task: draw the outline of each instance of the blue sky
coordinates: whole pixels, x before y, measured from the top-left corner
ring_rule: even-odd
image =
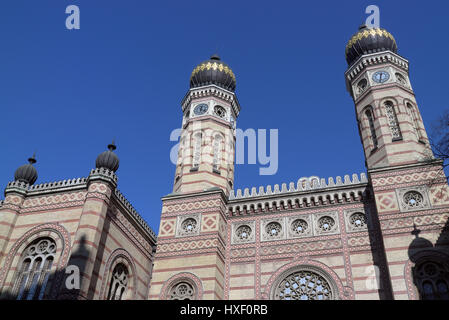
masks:
[[[1,153],[0,184],[4,186],[13,179],[14,172],[36,149],[37,157],[38,183],[88,176],[97,156],[115,138],[120,159],[119,188],[157,233],[161,208],[160,197],[171,192],[175,168],[168,156],[174,143],[169,141],[170,132],[181,125],[181,101],[188,89],[190,73],[195,66],[216,52],[230,65],[237,77],[237,95],[242,107],[237,124],[242,129],[279,129],[279,170],[275,176],[259,176],[259,165],[236,165],[235,187],[241,188],[295,181],[300,177],[316,175],[325,177],[365,172],[364,158],[355,119],[353,102],[345,88],[344,73],[347,67],[344,56],[346,42],[366,18],[365,9],[370,4],[379,5],[381,12],[381,25],[396,37],[400,54],[409,59],[411,80],[426,127],[430,129],[432,123],[449,105],[447,97],[449,66],[446,61],[449,44],[447,18],[449,3],[444,1],[224,1],[42,0],[37,1],[1,0],[0,5],[0,119]],[[79,6],[81,13],[81,29],[68,31],[65,27],[65,7],[73,4]]]

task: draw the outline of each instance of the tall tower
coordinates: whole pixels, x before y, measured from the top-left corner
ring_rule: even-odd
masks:
[[[183,120],[173,192],[162,198],[163,203],[154,268],[149,297],[151,299],[224,299],[227,226],[226,221],[226,208],[228,193],[233,189],[234,177],[235,122],[240,110],[239,104],[235,94],[236,81],[233,71],[215,55],[208,60],[201,63],[193,70],[190,80],[190,88],[182,102]]]
[[[384,248],[379,266],[383,282],[390,284],[390,297],[396,299],[416,299],[423,297],[425,285],[432,284],[434,293],[438,291],[437,277],[429,282],[429,276],[422,271],[430,263],[432,267],[447,265],[449,259],[447,243],[443,243],[442,239],[446,239],[445,225],[449,208],[449,190],[442,166],[442,161],[433,156],[409,77],[409,61],[397,54],[398,48],[394,38],[386,29],[361,27],[349,41],[346,47],[346,58],[349,67],[345,74],[347,88],[354,101],[357,121],[366,161],[370,183],[374,194],[375,208],[372,213],[377,226],[374,231]]]
[[[212,188],[217,187],[229,195],[229,190],[233,189],[234,177],[235,122],[240,110],[239,102],[234,92],[236,85],[235,75],[229,66],[220,60],[217,55],[213,55],[210,59],[201,63],[193,70],[190,80],[190,88],[182,102],[183,120],[173,192],[178,193],[190,193],[202,191]]]
[[[349,41],[346,47],[346,57],[349,67],[345,74],[346,78],[347,88],[354,100],[356,111],[356,115],[366,159],[368,169],[416,163],[433,157],[427,136],[411,84],[409,77],[409,64],[407,60],[397,54],[398,47],[394,38],[386,29],[370,29],[363,25],[359,30]]]

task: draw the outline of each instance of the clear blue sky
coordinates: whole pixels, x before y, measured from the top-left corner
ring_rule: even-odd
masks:
[[[237,92],[242,108],[237,127],[244,129],[279,129],[279,170],[275,176],[259,176],[259,165],[240,165],[236,167],[235,187],[240,188],[296,181],[299,177],[315,175],[325,177],[365,172],[364,159],[355,119],[353,102],[345,88],[344,72],[347,67],[344,56],[346,42],[366,18],[365,8],[372,3],[381,8],[381,25],[396,37],[400,54],[409,59],[411,80],[424,121],[427,128],[449,105],[447,97],[449,66],[447,56],[449,49],[449,1],[232,1],[56,0],[1,0],[0,5],[0,118],[1,154],[0,183],[3,187],[12,179],[15,170],[37,149],[38,183],[88,176],[97,156],[114,137],[118,147],[116,152],[120,158],[119,188],[157,233],[161,208],[160,197],[171,192],[175,168],[169,159],[169,152],[174,143],[169,141],[170,132],[181,125],[180,101],[187,91],[191,72],[196,65],[217,51],[237,76]],[[78,5],[81,11],[81,29],[69,31],[65,27],[65,7],[72,4]]]

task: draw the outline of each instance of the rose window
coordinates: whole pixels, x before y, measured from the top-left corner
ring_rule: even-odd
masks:
[[[196,220],[192,218],[188,218],[182,223],[181,227],[184,233],[192,233],[196,230],[197,226],[197,224]]]
[[[282,231],[282,227],[279,223],[275,222],[270,222],[272,223],[267,224],[266,229],[266,233],[267,233],[269,237],[271,237],[275,238],[280,236]]]
[[[244,240],[249,240],[250,237],[252,233],[252,231],[250,227],[246,225],[242,225],[244,226],[240,226],[236,231],[236,234],[239,240],[246,241]]]
[[[281,281],[275,290],[275,294],[274,298],[277,300],[331,300],[333,299],[331,287],[327,280],[315,272],[307,271],[299,271],[289,275]]]
[[[334,227],[335,226],[335,222],[333,218],[327,216],[320,218],[318,221],[318,226],[321,231],[327,232],[331,231]]]
[[[186,282],[182,282],[173,286],[169,293],[169,299],[172,300],[193,300],[195,297],[195,292],[194,288],[188,283]]]
[[[408,207],[408,208],[412,209],[422,207],[423,205],[423,196],[419,193],[415,191],[409,191],[411,192],[407,192],[404,196],[404,201]]]
[[[365,215],[362,213],[355,213],[350,216],[350,223],[354,229],[361,229],[365,227],[366,226],[366,222]]]
[[[301,235],[305,233],[308,228],[308,226],[307,222],[301,219],[298,219],[294,221],[291,226],[292,232],[298,235]]]

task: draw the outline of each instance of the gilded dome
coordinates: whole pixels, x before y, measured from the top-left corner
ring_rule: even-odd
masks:
[[[350,65],[363,55],[368,54],[389,50],[395,53],[397,53],[398,48],[395,40],[392,34],[386,30],[381,28],[369,28],[365,25],[362,25],[357,33],[353,35],[347,44],[345,54],[348,65]]]
[[[214,84],[223,88],[227,90],[234,91],[236,87],[236,79],[234,74],[230,67],[225,63],[221,61],[219,55],[213,55],[210,59],[203,62],[198,65],[193,71],[190,78],[190,88],[200,87],[205,85]]]

